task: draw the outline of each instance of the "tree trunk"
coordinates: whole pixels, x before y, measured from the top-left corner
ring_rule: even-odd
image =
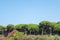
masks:
[[[43,27],[42,29],[42,36],[43,34]]]
[[[52,35],[52,31],[50,26],[49,30],[50,28],[50,35]]]
[[[31,31],[30,29],[30,33],[31,35]]]

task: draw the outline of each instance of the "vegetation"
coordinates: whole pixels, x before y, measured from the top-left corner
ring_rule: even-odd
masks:
[[[1,33],[1,32],[3,29],[7,29],[7,33],[8,33],[15,29],[21,32],[24,32],[25,34],[43,34],[41,35],[46,34],[58,34],[59,36],[60,30],[60,22],[54,22],[46,21],[42,21],[38,24],[16,24],[18,25],[8,24],[6,27],[6,28],[4,26],[0,25],[0,35]],[[4,30],[4,31],[5,31],[6,30]],[[38,33],[36,33],[36,32],[37,32]]]
[[[26,35],[42,35],[43,36],[43,35],[48,35],[49,37],[48,37],[49,40],[52,40],[52,36],[54,38],[53,40],[59,40],[59,37],[58,36],[53,36],[53,35],[60,35],[60,22],[41,21],[39,24],[17,24],[17,25],[9,24],[5,27],[3,25],[0,25],[0,35],[2,35],[2,34],[6,36],[11,32],[14,30],[17,30],[18,32],[15,32],[15,34],[9,38],[9,40],[15,40],[15,39],[18,40],[20,38],[21,40],[25,40],[26,39],[26,40],[30,40],[31,39],[32,40],[33,39],[33,40],[43,40],[46,39],[47,40],[46,38],[43,38],[43,37],[37,37],[37,38],[34,38],[34,39],[30,37],[29,38],[26,37],[25,39],[25,35],[24,34],[26,34]],[[50,36],[49,35],[50,35]]]
[[[60,36],[57,35],[53,36],[44,36],[46,37],[42,36],[33,36],[29,35],[31,36],[24,36],[19,38],[18,36],[18,38],[14,37],[11,37],[7,40],[60,40]]]

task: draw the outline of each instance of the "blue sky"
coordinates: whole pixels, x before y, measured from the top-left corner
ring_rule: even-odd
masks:
[[[60,0],[0,0],[0,23],[1,25],[14,24],[23,24],[27,23],[25,24],[29,23],[33,23],[37,24],[41,21],[43,20],[54,21],[60,21]]]

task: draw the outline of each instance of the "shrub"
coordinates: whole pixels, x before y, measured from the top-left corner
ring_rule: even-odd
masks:
[[[56,34],[54,40],[60,40],[60,37],[57,35]]]
[[[14,37],[10,37],[10,38],[7,39],[9,40],[14,40]]]

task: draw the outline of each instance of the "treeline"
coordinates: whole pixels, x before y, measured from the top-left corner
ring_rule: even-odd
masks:
[[[20,32],[23,32],[28,35],[46,35],[44,34],[51,35],[56,35],[54,34],[60,35],[60,22],[54,22],[46,21],[42,21],[38,24],[16,24],[18,25],[9,24],[5,27],[2,25],[0,25],[0,34],[2,34],[6,36],[9,34],[7,33],[14,31],[12,30],[16,30]]]

